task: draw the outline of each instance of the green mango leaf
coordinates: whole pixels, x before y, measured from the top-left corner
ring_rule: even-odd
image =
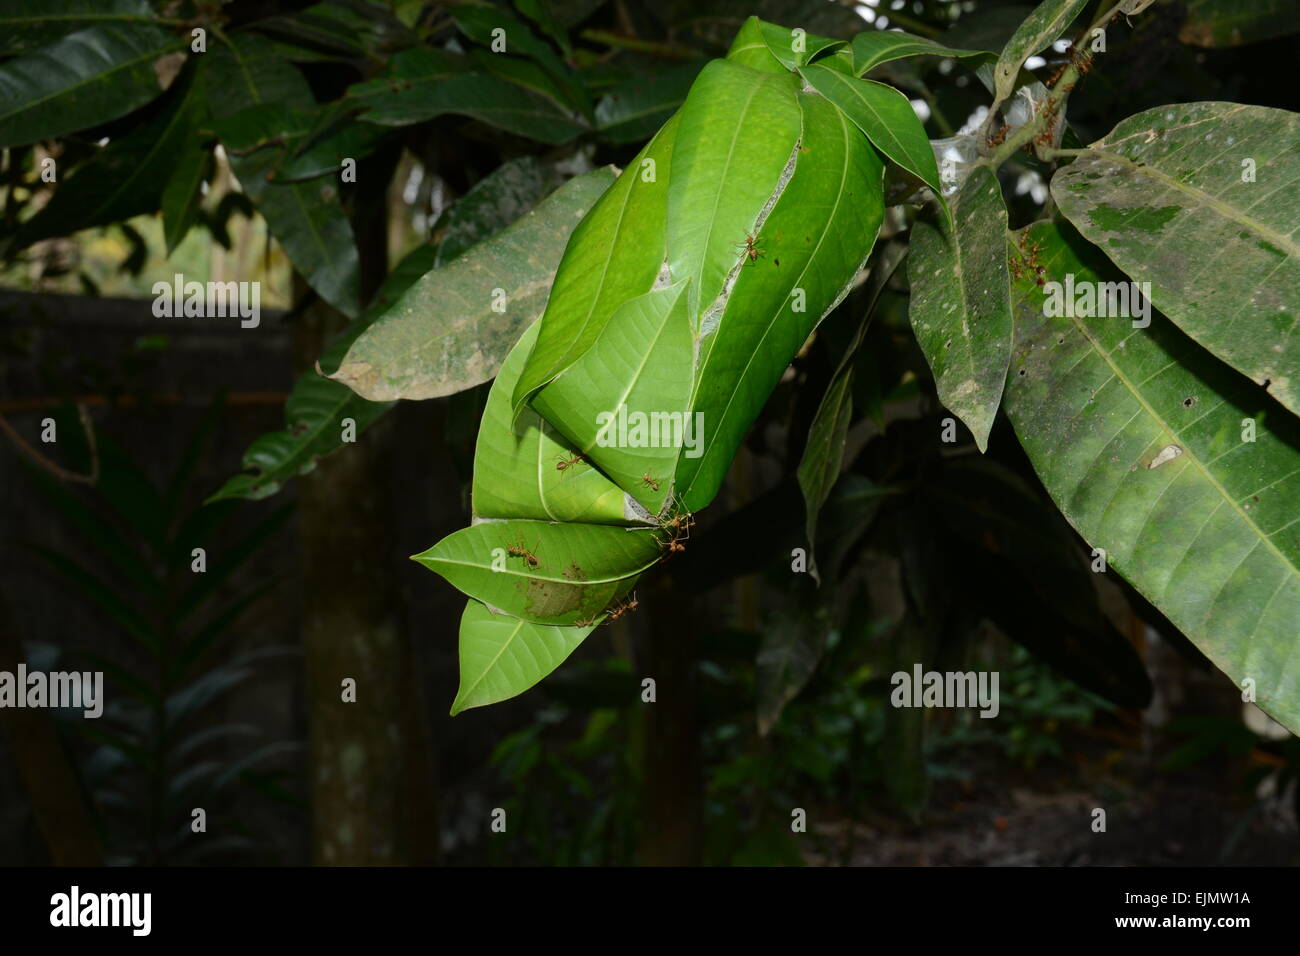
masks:
[[[933,152],[923,126],[907,98],[895,88],[874,81],[855,78],[817,64],[800,68],[800,73],[810,85],[845,113],[881,153],[897,164],[920,178],[943,203],[943,193]]]
[[[505,226],[521,218],[558,185],[559,176],[554,170],[531,156],[508,160],[476,184],[440,217],[433,230],[435,237],[440,236],[435,265],[440,267],[460,257],[477,243],[491,236]]]
[[[1024,20],[1002,50],[994,70],[995,94],[997,103],[1004,102],[1011,94],[1021,67],[1029,57],[1039,53],[1058,39],[1074,20],[1089,0],[1045,0]]]
[[[967,425],[983,453],[1002,397],[1013,337],[1007,257],[1007,214],[996,174],[985,165],[974,168],[959,193],[951,199],[956,233],[948,225],[919,220],[913,225],[908,273],[912,288],[909,315],[912,328],[934,375],[940,401]]]
[[[557,3],[552,0],[515,0],[514,5],[517,10],[531,21],[559,46],[566,58],[572,54],[572,45],[566,29],[590,15],[595,8],[600,5],[600,0],[581,0],[577,3]]]
[[[572,446],[652,514],[659,514],[672,494],[672,478],[679,454],[698,453],[699,428],[688,412],[692,386],[693,338],[687,304],[689,279],[631,299],[618,308],[593,346],[571,366],[532,398],[532,407],[566,437]]]
[[[742,248],[729,250],[736,276],[720,312],[704,315],[693,408],[704,427],[703,456],[680,458],[677,475],[678,495],[687,511],[698,510],[714,498],[745,434],[792,359],[819,322],[841,299],[870,253],[883,217],[883,163],[857,128],[825,98],[815,93],[798,93],[795,106],[800,109],[803,134],[793,172],[755,239],[757,258],[751,259]],[[720,208],[736,206],[729,195],[719,195],[715,204]],[[749,182],[733,187],[748,198]],[[775,154],[768,159],[780,168],[785,160]],[[719,137],[730,138],[730,128],[720,127]],[[674,178],[682,151],[674,156]],[[698,150],[702,157],[711,157],[713,150]],[[769,130],[769,119],[754,125]]]
[[[160,27],[146,23],[114,22],[93,26],[67,36],[50,46],[0,64],[0,147],[18,146],[71,133],[121,117],[157,97],[164,89],[153,63],[163,55],[180,50],[185,42]]]
[[[959,58],[989,55],[989,51],[956,49],[945,46],[932,40],[895,30],[877,30],[861,32],[852,39],[852,66],[854,74],[862,76],[875,67],[888,62],[919,55],[929,55]]]
[[[464,115],[512,133],[544,143],[565,144],[588,129],[548,97],[503,78],[469,71],[465,61],[445,52],[422,46],[402,51],[391,58],[384,76],[349,87],[344,103],[361,109],[359,119],[384,126],[408,126],[448,114]]]
[[[333,122],[324,129],[315,126],[308,130],[283,136],[283,144],[286,148],[272,178],[273,183],[300,182],[328,175],[339,176],[345,158],[357,161],[374,153],[394,135],[391,130],[346,118]],[[326,112],[335,112],[327,108]]]
[[[496,609],[534,623],[577,626],[579,621],[594,623],[610,605],[624,598],[640,574],[658,561],[661,551],[655,532],[599,525],[518,520],[484,521],[449,535],[433,547],[412,557],[466,594]]]
[[[602,168],[569,181],[513,225],[475,247],[463,257],[425,275],[351,345],[333,378],[371,401],[433,398],[455,393],[490,380],[521,333],[542,312],[560,257],[563,239],[614,181],[611,168]]]
[[[1221,365],[1157,313],[1145,329],[1124,318],[1048,317],[1051,283],[1112,281],[1115,275],[1104,258],[1067,226],[1038,222],[1024,232],[1024,243],[1043,270],[1041,289],[1031,269],[1015,281],[1016,343],[1006,396],[1007,413],[1030,459],[1055,503],[1089,544],[1104,551],[1108,566],[1126,578],[1238,685],[1253,680],[1258,705],[1294,732],[1300,729],[1300,673],[1295,666],[1295,622],[1300,619],[1300,524],[1296,524],[1294,503],[1300,495],[1300,439],[1296,421],[1256,388]]]
[[[1183,43],[1205,48],[1220,48],[1244,45],[1287,35],[1300,31],[1300,6],[1289,0],[1252,0],[1248,4],[1236,0],[1185,0],[1186,16],[1178,36]]]
[[[804,451],[797,472],[797,479],[804,497],[806,509],[806,532],[809,550],[809,571],[815,582],[820,583],[820,575],[813,550],[819,514],[840,476],[845,442],[853,410],[852,390],[857,353],[871,323],[878,298],[906,254],[907,246],[896,242],[887,245],[878,256],[869,278],[865,313],[841,359],[814,416]]]
[[[745,21],[729,48],[726,59],[731,62],[764,72],[780,74],[786,73],[790,70],[773,54],[765,38],[762,21],[751,15]]]
[[[824,654],[830,627],[828,607],[806,588],[800,588],[797,598],[781,608],[766,627],[755,660],[755,688],[756,722],[760,736],[767,736],[777,723],[786,706],[797,697],[813,676]]]
[[[260,213],[292,264],[323,300],[351,318],[360,314],[359,258],[351,226],[339,202],[337,186],[332,183],[275,184],[266,181],[281,162],[282,149],[261,148],[240,156],[237,146],[227,150],[230,165],[243,190]],[[305,80],[295,67],[273,55],[270,41],[260,36],[243,34],[232,36],[205,55],[210,72],[207,77],[209,111],[219,130],[239,144],[252,137],[279,110],[285,118],[314,109],[314,101]]]
[[[688,291],[693,317],[711,308],[721,294],[727,278],[742,259],[746,237],[756,234],[759,222],[799,144],[801,124],[797,78],[790,73],[768,74],[725,60],[714,60],[702,70],[679,113],[668,184],[666,232],[669,270],[674,281],[691,279]]]
[[[531,623],[512,616],[492,613],[481,602],[470,600],[467,604],[460,623],[459,644],[460,686],[449,713],[454,716],[467,709],[488,705],[517,696],[535,685],[550,674],[576,649],[595,626],[565,627]]]
[[[210,176],[213,165],[212,153],[200,135],[192,135],[186,139],[174,159],[175,165],[165,182],[160,202],[163,217],[165,246],[168,257],[172,254],[198,219],[203,196],[201,187],[204,180]]]
[[[392,403],[374,403],[361,398],[345,386],[326,378],[321,370],[312,370],[299,376],[285,404],[285,430],[265,434],[254,441],[245,452],[242,463],[245,473],[233,477],[207,499],[209,503],[229,498],[261,499],[277,493],[291,478],[313,471],[319,458],[343,448],[344,420],[351,419],[357,436],[392,407]],[[386,279],[365,317],[350,324],[328,347],[317,364],[323,369],[334,369],[348,348],[368,325],[432,267],[434,248],[423,245],[409,254]]]
[[[695,61],[666,69],[647,76],[634,76],[610,90],[597,104],[595,110],[595,122],[603,140],[614,143],[639,142],[650,138],[673,114],[681,105],[705,61]]]
[[[261,499],[277,493],[289,479],[313,471],[319,459],[342,448],[345,423],[351,420],[355,434],[359,434],[391,408],[391,403],[384,404],[367,402],[343,387],[312,371],[300,375],[285,404],[285,430],[264,434],[252,443],[243,456],[243,467],[247,472],[230,478],[206,500],[213,502],[231,498]]]
[[[198,128],[204,115],[202,91],[193,81],[194,71],[189,71],[166,93],[164,108],[137,129],[109,143],[58,186],[48,204],[20,227],[15,244],[20,248],[50,237],[67,235],[86,228],[111,224],[158,210],[163,189],[179,158],[197,153],[207,155]]]
[[[1130,116],[1052,178],[1051,193],[1070,222],[1134,279],[1149,284],[1148,299],[1199,343],[1268,390],[1291,411],[1300,413],[1300,335],[1295,334],[1300,283],[1300,244],[1294,236],[1300,216],[1300,197],[1292,187],[1300,175],[1300,115],[1282,110],[1205,101],[1164,107]]]
[[[380,5],[322,2],[299,11],[254,20],[248,27],[281,41],[288,59],[301,58],[301,50],[316,51],[312,59],[361,60],[370,57],[378,58],[417,43],[418,37]]]
[[[845,45],[846,41],[811,35],[800,28],[788,28],[760,20],[759,26],[763,39],[772,55],[789,71],[793,71],[810,62],[820,54],[834,50]]]
[[[127,24],[133,25],[153,19],[154,15],[148,0],[42,0],[39,6],[27,0],[0,0],[0,55],[18,54],[53,43],[71,33],[98,25]]]
[[[591,113],[590,102],[583,87],[575,80],[572,72],[546,42],[538,38],[526,24],[489,3],[461,3],[452,8],[451,15],[457,26],[466,36],[489,51],[488,56],[491,60],[505,61],[519,54],[538,64],[562,91],[562,101],[570,104],[587,116]]]
[[[476,72],[504,80],[549,99],[565,115],[577,113],[588,103],[584,95],[581,105],[573,99],[573,94],[552,75],[532,61],[516,57],[492,53],[482,49],[474,48],[469,51],[468,58]]]
[[[538,340],[511,398],[516,411],[535,392],[575,362],[596,340],[613,311],[627,299],[649,291],[665,258],[663,234],[667,200],[666,184],[678,121],[676,117],[670,119],[572,231],[551,287]]]
[[[626,525],[644,522],[625,503],[625,493],[586,460],[573,460],[578,453],[556,433],[555,428],[528,406],[514,417],[511,402],[513,390],[542,325],[534,323],[527,328],[506,359],[491,388],[480,425],[474,459],[472,511],[476,518],[516,518]]]
[[[356,121],[348,112],[336,103],[320,107],[287,106],[276,102],[263,102],[251,105],[219,120],[214,127],[228,151],[241,158],[257,153],[274,157],[263,177],[273,183],[300,182],[326,175],[339,176],[344,158],[358,160],[372,153],[394,134],[386,128]]]

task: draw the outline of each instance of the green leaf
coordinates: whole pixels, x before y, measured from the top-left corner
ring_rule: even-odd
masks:
[[[327,106],[321,113],[322,120],[305,132],[285,136],[282,141],[287,148],[272,178],[273,183],[299,182],[327,175],[339,175],[345,160],[359,161],[375,152],[394,135],[392,131],[366,123],[358,122],[348,117],[340,118],[337,110]]]
[[[825,651],[829,627],[827,610],[802,588],[798,599],[785,606],[765,629],[755,660],[755,695],[757,728],[761,736],[767,736],[777,723],[787,704],[794,700],[812,678]]]
[[[98,25],[133,24],[154,18],[148,0],[42,0],[38,5],[26,0],[0,0],[0,55],[21,53],[52,43],[70,33]]]
[[[871,251],[883,217],[883,163],[857,128],[822,95],[799,93],[795,102],[801,113],[802,145],[795,154],[795,168],[755,240],[762,253],[755,261],[733,245],[728,254],[736,274],[719,316],[716,311],[703,316],[693,411],[704,418],[703,456],[680,458],[677,476],[678,493],[688,511],[696,511],[715,497],[742,439],[796,353],[821,320],[841,299]],[[718,197],[718,208],[737,206],[728,195]],[[751,186],[747,181],[734,187],[747,198]],[[709,162],[713,150],[697,150],[703,161]],[[779,167],[784,161],[775,154],[767,158]],[[753,124],[767,131],[770,121],[766,119]],[[674,156],[674,177],[683,153]],[[722,126],[719,135],[729,138],[731,130]]]
[[[746,237],[756,233],[760,215],[778,187],[787,165],[792,162],[799,142],[801,125],[797,78],[788,73],[768,74],[725,60],[714,60],[702,70],[679,114],[668,185],[666,228],[669,270],[674,281],[688,278],[692,316],[708,310],[722,292],[726,277],[738,263]]]
[[[349,348],[337,372],[330,377],[372,401],[433,398],[458,392],[492,379],[511,346],[544,308],[566,235],[609,185],[614,177],[607,167],[571,180],[518,221],[457,260],[426,274]]]
[[[834,50],[845,45],[845,41],[812,35],[799,28],[788,28],[760,20],[759,25],[763,39],[773,56],[788,70],[793,71],[815,59],[820,54]]]
[[[359,257],[351,227],[339,201],[338,188],[333,183],[273,184],[266,179],[280,165],[281,149],[260,149],[242,156],[228,150],[230,164],[242,187],[295,267],[323,300],[353,319],[360,313]],[[273,56],[270,41],[256,35],[237,35],[208,54],[211,72],[207,79],[210,112],[225,134],[241,142],[274,112],[310,111],[315,105],[305,79],[293,66]]]
[[[166,95],[166,107],[137,129],[111,142],[57,186],[50,202],[20,228],[17,241],[21,247],[54,236],[66,235],[91,227],[111,224],[158,210],[168,178],[176,168],[178,159],[193,155],[207,156],[198,128],[203,116],[202,90],[187,77],[180,79]]]
[[[634,76],[610,90],[595,106],[595,121],[603,139],[613,143],[639,142],[652,136],[683,103],[704,62],[696,61],[668,68],[649,75]]]
[[[392,407],[390,403],[367,402],[346,388],[312,371],[300,375],[286,401],[284,413],[286,429],[261,435],[249,446],[242,459],[243,473],[229,479],[206,500],[214,502],[229,498],[261,499],[276,494],[290,478],[314,471],[318,459],[343,447],[344,419],[353,421],[353,434],[359,435]]]
[[[642,523],[625,503],[625,493],[587,461],[572,461],[577,453],[555,432],[555,428],[529,407],[522,409],[517,417],[512,414],[512,392],[542,325],[535,323],[528,327],[505,360],[491,388],[480,425],[474,457],[472,512],[476,518],[520,518],[612,524]]]
[[[250,28],[303,49],[319,51],[322,59],[349,59],[360,60],[370,57],[378,58],[418,42],[418,37],[380,5],[321,2],[297,12],[258,19],[249,24]],[[286,53],[287,58],[294,59],[293,53]]]
[[[565,116],[572,116],[584,111],[589,112],[589,101],[583,92],[577,100],[572,88],[562,83],[535,62],[517,57],[492,53],[486,50],[475,48],[468,52],[469,62],[475,71],[483,75],[501,79],[549,99]]]
[[[557,185],[555,172],[533,157],[527,156],[507,161],[475,185],[445,212],[434,227],[433,234],[440,237],[434,265],[440,267],[458,258],[478,242],[489,237],[527,213]]]
[[[175,166],[165,182],[160,200],[163,218],[166,253],[170,256],[198,219],[202,197],[201,184],[211,173],[213,162],[211,153],[204,142],[196,135],[188,138],[174,159]]]
[[[759,71],[780,74],[788,72],[788,68],[774,56],[764,36],[763,23],[756,16],[751,16],[746,19],[729,48],[726,59],[730,61]]]
[[[989,435],[1002,395],[1013,339],[1006,243],[1007,215],[997,177],[987,166],[976,167],[951,203],[956,227],[955,235],[948,227],[919,219],[913,226],[908,274],[912,289],[908,318],[934,375],[940,401],[963,421],[971,431],[981,452],[986,450]]]
[[[1253,43],[1287,35],[1300,31],[1300,7],[1291,0],[1252,0],[1248,4],[1237,0],[1185,0],[1186,18],[1179,32],[1179,39],[1184,43],[1205,48],[1233,47]]]
[[[384,76],[349,87],[345,102],[361,109],[360,119],[385,126],[408,126],[448,114],[464,115],[545,144],[564,144],[588,129],[551,99],[500,77],[468,71],[465,62],[449,54],[423,46],[400,52],[392,58]]]
[[[244,473],[231,478],[207,500],[207,504],[229,498],[261,499],[277,493],[290,478],[311,472],[320,458],[343,447],[344,419],[352,419],[357,436],[392,407],[392,403],[377,403],[365,400],[344,385],[327,379],[322,371],[312,370],[299,376],[285,404],[285,430],[263,434],[250,445],[242,458]],[[433,265],[434,248],[423,245],[409,254],[386,279],[365,317],[354,321],[329,345],[318,363],[322,370],[335,368],[358,336]]]
[[[853,410],[852,390],[856,355],[870,325],[876,301],[906,254],[907,246],[896,242],[887,245],[878,257],[869,277],[865,313],[841,359],[814,416],[804,451],[796,474],[806,505],[806,532],[809,549],[809,571],[815,581],[821,582],[813,551],[819,514],[840,476],[845,442]]]
[[[886,157],[919,177],[942,203],[943,195],[935,159],[923,126],[907,98],[895,88],[874,81],[855,78],[816,64],[801,68],[800,73],[814,88],[843,111]]]
[[[1208,355],[1157,314],[1145,330],[1122,318],[1047,317],[1047,294],[1030,271],[1015,282],[1016,348],[1005,399],[1009,417],[1035,468],[1059,509],[1092,547],[1104,549],[1109,567],[1124,576],[1236,683],[1254,680],[1258,704],[1293,731],[1300,729],[1300,673],[1295,666],[1295,622],[1300,619],[1300,529],[1293,506],[1300,492],[1300,440],[1296,422],[1261,392]],[[1026,231],[1025,244],[1034,249],[1046,283],[1111,281],[1114,274],[1103,257],[1066,226],[1038,222]]]
[[[0,146],[12,147],[67,134],[121,117],[157,97],[164,90],[153,62],[165,54],[180,49],[184,42],[156,25],[140,23],[110,23],[84,29],[38,51],[0,64]]]
[[[839,477],[845,442],[853,411],[852,392],[852,364],[847,365],[848,373],[842,373],[846,367],[843,363],[833,378],[818,407],[797,472],[798,481],[805,500],[807,538],[810,545],[814,542],[818,514]],[[820,584],[820,575],[810,553],[809,571]]]
[[[573,16],[567,15],[573,11],[573,4],[557,4],[550,0],[515,0],[514,5],[517,10],[534,23],[560,47],[566,57],[572,54],[572,46],[567,33],[566,26],[572,26]],[[578,6],[587,5],[587,9],[578,11],[578,20],[585,19],[597,6],[601,5],[601,0],[580,0]]]
[[[673,492],[672,479],[679,453],[691,454],[690,441],[703,439],[689,413],[692,384],[693,335],[687,305],[689,279],[631,299],[617,309],[595,343],[567,370],[532,397],[532,407],[566,437],[571,446],[653,514],[659,514]]]
[[[1029,57],[1041,52],[1061,36],[1086,4],[1088,0],[1046,0],[1035,8],[1017,29],[1001,52],[994,70],[996,101],[1000,103],[1005,101],[1012,92],[1021,67]]]
[[[561,59],[546,43],[538,38],[525,23],[511,16],[489,3],[462,3],[452,8],[451,15],[457,26],[464,34],[489,51],[492,59],[503,60],[517,54],[527,57],[545,70],[564,91],[565,99],[585,114],[590,114],[590,105],[585,92]],[[498,50],[495,41],[499,38],[505,42],[504,50]]]
[[[667,202],[666,183],[677,125],[677,117],[671,118],[573,229],[552,283],[538,340],[516,387],[511,401],[516,410],[536,391],[574,363],[595,341],[614,310],[627,299],[649,291],[665,257],[663,234]]]
[[[413,559],[444,577],[451,585],[491,607],[535,623],[573,625],[582,620],[594,622],[611,604],[627,595],[639,574],[658,561],[660,554],[659,540],[651,530],[629,530],[610,526],[521,520],[484,521],[450,535]]]
[[[884,63],[919,55],[929,55],[961,58],[987,55],[987,51],[956,49],[945,46],[932,40],[895,30],[877,30],[861,32],[852,39],[853,72],[859,76]]]
[[[452,716],[470,708],[488,705],[517,696],[541,681],[561,664],[596,626],[564,627],[531,623],[512,616],[491,613],[481,602],[470,600],[461,619],[459,638],[460,685],[450,712]]]
[[[1278,109],[1211,102],[1165,106],[1130,116],[1052,179],[1052,194],[1069,221],[1135,280],[1150,284],[1149,300],[1203,346],[1268,390],[1291,411],[1300,413],[1300,336],[1295,334],[1300,303],[1300,244],[1295,237],[1300,201],[1294,186],[1300,175],[1300,115]],[[1247,157],[1256,171],[1256,181],[1243,181]]]

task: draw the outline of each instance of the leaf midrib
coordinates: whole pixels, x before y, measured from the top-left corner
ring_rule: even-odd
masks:
[[[1123,164],[1139,174],[1146,174],[1214,209],[1224,217],[1252,229],[1260,236],[1288,250],[1290,257],[1300,258],[1300,243],[1255,219],[1244,214],[1231,205],[1200,189],[1181,182],[1154,166],[1136,162],[1120,154],[1090,147],[1090,151],[1103,158]]]
[[[1175,437],[1190,463],[1194,465],[1224,501],[1236,511],[1240,519],[1255,532],[1257,538],[1264,543],[1267,549],[1273,552],[1294,577],[1300,578],[1300,570],[1291,561],[1249,516],[1210,471],[1191,448],[1185,438],[1166,421],[1147,400],[1145,396],[1113,360],[1110,354],[1075,315],[1071,320],[1093,349],[1108,365],[1117,379],[1138,402],[1140,406],[1166,433]]]
[[[141,63],[155,59],[170,47],[182,45],[181,41],[170,37],[166,43],[132,59],[116,63],[108,69],[84,78],[69,86],[59,88],[39,99],[22,102],[16,108],[5,114],[0,114],[0,123],[30,112],[51,100],[67,95],[78,89],[103,78],[117,74],[124,70],[133,68]]]
[[[516,625],[488,664],[481,672],[476,680],[469,686],[463,689],[457,698],[457,702],[468,698],[486,678],[504,653],[511,646],[526,622],[516,617]]]

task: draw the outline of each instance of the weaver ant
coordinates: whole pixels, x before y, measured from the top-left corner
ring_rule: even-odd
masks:
[[[642,476],[643,484],[651,488],[657,492],[659,489],[659,481],[653,478],[647,473]]]
[[[637,609],[639,605],[634,593],[630,600],[613,608],[606,619],[606,623],[610,623],[622,617],[625,613],[629,613]]]
[[[756,262],[759,257],[763,254],[762,250],[758,247],[758,237],[747,235],[745,239],[741,242],[736,243],[737,247],[744,246],[743,255],[748,257],[751,262]]]
[[[670,537],[658,539],[658,543],[669,554],[684,552],[685,546],[683,542],[690,538],[690,529],[695,523],[693,517],[689,514],[678,514],[661,525],[662,530],[669,533]]]
[[[528,566],[535,568],[539,566],[539,559],[530,551],[521,546],[507,546],[507,551],[508,555],[523,558]]]
[[[557,462],[556,469],[562,471],[569,467],[585,460],[584,456],[581,454],[576,454],[571,458],[567,459],[563,459]]]

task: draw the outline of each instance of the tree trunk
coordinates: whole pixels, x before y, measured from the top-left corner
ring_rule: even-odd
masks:
[[[439,838],[431,740],[414,649],[402,619],[391,544],[395,540],[390,475],[393,416],[388,416],[359,436],[355,444],[321,460],[313,472],[299,480],[299,524],[304,555],[304,616],[302,627],[311,748],[314,862],[339,865],[428,864],[438,862]],[[361,253],[363,300],[369,299],[386,273],[386,188],[391,171],[391,159],[360,171],[352,219]],[[345,317],[318,299],[302,312],[294,328],[294,361],[299,370],[311,369],[328,341],[346,325]],[[355,680],[355,702],[344,701],[344,681]],[[298,282],[298,301],[307,290]]]
[[[644,866],[688,866],[700,863],[703,845],[702,784],[702,760],[697,709],[696,631],[687,596],[676,591],[670,574],[656,575],[647,599],[649,632],[642,648],[639,675],[655,679],[656,702],[641,705],[647,707],[644,776],[644,828],[640,842],[640,860]]]

